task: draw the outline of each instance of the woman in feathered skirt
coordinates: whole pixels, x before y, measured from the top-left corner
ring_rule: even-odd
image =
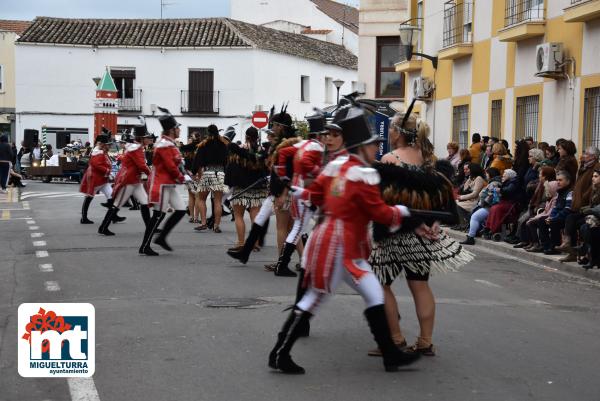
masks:
[[[431,221],[432,228],[439,233],[437,240],[433,241],[418,237],[410,227],[406,227],[397,233],[390,235],[375,227],[373,247],[369,261],[384,288],[386,313],[393,341],[400,347],[406,347],[406,340],[400,329],[398,307],[391,285],[403,271],[413,297],[420,330],[416,343],[411,348],[416,352],[431,356],[435,355],[435,348],[432,342],[435,314],[435,299],[428,282],[431,271],[453,270],[471,261],[473,256],[447,235],[439,230],[439,222]],[[394,150],[383,157],[377,168],[382,178],[381,185],[382,195],[387,204],[403,204],[410,208],[451,212],[456,216],[456,209],[450,181],[434,168],[433,145],[428,141],[429,129],[425,123],[417,124],[416,116],[411,115],[404,120],[404,114],[397,114],[391,121],[389,132],[390,145]],[[379,356],[379,350],[371,350],[368,355]]]

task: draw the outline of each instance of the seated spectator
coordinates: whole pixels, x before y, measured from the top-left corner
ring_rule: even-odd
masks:
[[[472,143],[470,147],[469,146],[469,150],[471,157],[471,162],[479,164],[481,160],[482,147],[481,142],[481,137],[479,133],[474,133],[472,136]]]
[[[459,187],[463,185],[467,177],[465,168],[467,168],[471,162],[471,158],[470,153],[467,149],[461,149],[459,152],[460,161],[457,168],[457,174],[455,178],[453,184],[454,182],[455,187]]]
[[[545,151],[545,158],[544,163],[547,165],[554,167],[557,165],[560,157],[557,152],[555,146],[551,145]]]
[[[492,148],[493,160],[490,166],[499,170],[502,175],[505,169],[508,169],[512,167],[512,160],[510,156],[508,156],[506,147],[500,143],[495,143]]]
[[[524,140],[528,146],[529,149],[531,149],[535,148],[535,143],[533,137],[529,136],[530,137],[526,137],[522,140]]]
[[[510,169],[506,169],[502,176],[502,184],[500,188],[500,201],[490,209],[488,217],[486,221],[486,234],[491,235],[495,234],[500,231],[503,224],[515,220],[518,214],[519,204],[519,200],[521,193],[518,176],[514,170]]]
[[[19,187],[21,188],[26,186],[26,184],[22,183],[22,179],[23,179],[22,175],[16,172],[14,166],[13,167],[10,171],[9,179],[8,184],[11,185],[11,184],[15,187]]]
[[[554,248],[561,243],[561,231],[564,227],[567,216],[571,213],[572,195],[572,179],[568,172],[564,171],[557,171],[557,182],[558,186],[555,204],[547,218],[538,220],[537,225],[540,243],[541,246],[529,249],[528,251],[538,253],[542,252],[548,255],[555,255],[561,253]]]
[[[466,226],[467,220],[479,201],[479,194],[486,184],[483,171],[479,165],[471,162],[470,164],[466,165],[464,171],[467,178],[463,185],[459,188],[459,195],[457,201],[457,207],[459,218],[459,227],[456,228],[462,229]]]
[[[493,153],[492,151],[493,145],[489,144],[485,146],[485,150],[481,158],[481,162],[480,164],[482,168],[482,169],[486,170],[490,167],[493,160]]]
[[[592,187],[589,205],[582,207],[581,211],[586,217],[586,221],[580,229],[583,240],[584,240],[583,251],[588,256],[588,263],[581,266],[586,270],[595,267],[600,268],[600,247],[597,245],[600,244],[600,167],[594,170],[592,178]]]
[[[544,207],[545,208],[536,210],[536,214],[527,221],[525,225],[526,227],[529,244],[522,248],[529,252],[543,252],[543,247],[540,241],[538,226],[548,218],[556,203],[557,198],[558,182],[554,180],[552,181],[546,181],[542,184],[543,192],[543,196],[546,200]]]
[[[455,142],[451,142],[447,144],[447,149],[448,155],[446,159],[451,163],[455,170],[455,175],[458,171],[458,167],[461,161],[461,159],[458,150],[459,152],[459,147],[457,143]]]
[[[578,163],[575,157],[576,151],[577,153],[576,147],[573,141],[563,139],[562,141],[558,140],[557,150],[559,155],[559,160],[556,166],[556,171],[567,171],[570,177],[574,180],[576,176],[578,168]]]
[[[577,255],[573,248],[577,246],[579,227],[584,224],[586,219],[585,215],[580,212],[580,208],[589,204],[592,190],[592,176],[595,170],[600,167],[599,159],[600,151],[594,147],[589,147],[582,153],[580,166],[574,186],[573,190],[572,213],[566,218],[565,227],[562,243],[557,249],[562,252],[566,252],[568,255],[560,260],[563,262],[573,262],[577,260]]]
[[[530,182],[525,191],[530,193],[532,184],[535,182],[535,188],[534,188],[531,196],[528,196],[529,201],[527,211],[519,218],[517,232],[520,242],[512,247],[516,248],[529,248],[537,244],[537,234],[534,242],[529,237],[529,231],[527,227],[527,222],[536,217],[546,206],[550,198],[547,198],[548,191],[546,183],[556,180],[556,174],[553,167],[545,166],[539,167],[538,180]],[[547,210],[549,215],[551,209]]]
[[[512,155],[508,141],[504,139],[503,138],[500,142],[505,148],[507,152],[507,155],[512,159],[513,159],[513,155]]]
[[[460,243],[466,245],[475,245],[475,237],[482,227],[489,214],[489,209],[500,201],[500,190],[502,177],[500,175],[498,170],[494,168],[489,168],[486,173],[488,184],[480,193],[477,209],[473,212],[470,219],[469,230],[466,240]]]
[[[545,152],[549,145],[547,142],[540,142],[539,144],[538,142],[537,149],[543,150],[542,151],[545,156]]]

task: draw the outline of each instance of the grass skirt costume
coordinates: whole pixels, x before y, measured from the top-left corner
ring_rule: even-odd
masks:
[[[224,184],[225,176],[225,171],[224,167],[220,166],[207,166],[204,170],[200,179],[198,182],[198,192],[207,192],[211,191],[216,192],[226,192],[228,187]]]
[[[233,189],[231,195],[236,198],[231,201],[231,205],[241,205],[247,208],[260,207],[269,194],[266,181],[267,170],[265,164],[265,156],[264,151],[261,147],[255,150],[244,148],[232,142],[228,147],[229,152],[227,165],[224,176],[224,183]],[[236,195],[252,185],[256,185],[238,197]]]
[[[438,241],[431,241],[420,237],[414,233],[414,229],[422,223],[430,224],[434,222],[421,220],[409,226],[405,226],[398,232],[390,234],[386,227],[374,224],[374,243],[369,260],[374,272],[382,284],[389,285],[404,271],[409,276],[427,277],[430,273],[453,271],[470,262],[474,256],[443,231]],[[451,183],[443,176],[432,169],[426,169],[406,164],[399,166],[388,164],[379,164],[375,166],[381,177],[380,187],[384,201],[390,205],[401,204],[414,209],[452,212],[456,217],[456,210]]]

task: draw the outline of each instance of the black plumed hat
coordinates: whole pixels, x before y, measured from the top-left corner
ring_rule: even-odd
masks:
[[[367,119],[364,109],[354,106],[348,110],[346,117],[338,122],[342,130],[342,135],[346,149],[354,148],[354,147],[383,141],[383,138],[373,133],[372,128]]]
[[[309,134],[322,134],[328,132],[325,126],[326,120],[324,115],[320,113],[310,116],[306,117],[306,122],[307,120],[309,130]]]
[[[163,130],[163,131],[167,131],[173,128],[177,128],[181,125],[176,120],[171,114],[169,110],[165,108],[163,108],[159,106],[158,109],[162,112],[166,114],[164,115],[159,117],[159,121]]]

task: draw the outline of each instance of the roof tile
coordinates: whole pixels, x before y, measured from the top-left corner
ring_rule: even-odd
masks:
[[[0,20],[0,31],[8,31],[13,32],[21,36],[23,33],[32,23],[31,21],[9,20]]]

